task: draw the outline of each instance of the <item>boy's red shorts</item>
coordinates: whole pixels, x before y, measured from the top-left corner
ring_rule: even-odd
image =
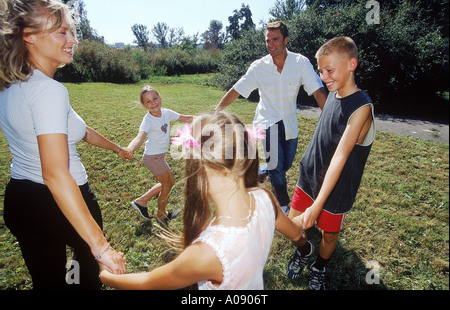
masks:
[[[319,228],[326,232],[332,233],[341,231],[343,229],[343,225],[346,215],[347,214],[339,214],[335,215],[325,210],[322,210],[317,220],[317,224]],[[309,207],[313,204],[313,200],[302,190],[297,186],[294,195],[292,199],[291,208],[303,213]]]

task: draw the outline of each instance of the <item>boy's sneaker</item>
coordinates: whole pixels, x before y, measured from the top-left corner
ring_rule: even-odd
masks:
[[[151,220],[152,218],[152,216],[148,214],[148,208],[143,206],[139,204],[134,201],[131,204],[133,208],[137,210],[144,219]]]
[[[289,216],[290,208],[289,206],[281,206],[281,210],[288,216]]]
[[[303,271],[304,267],[308,260],[312,255],[313,251],[313,246],[311,242],[307,241],[310,245],[310,253],[304,256],[302,256],[300,252],[297,248],[289,262],[287,268],[287,277],[291,279],[295,279],[299,277]]]
[[[325,290],[324,279],[325,281],[325,275],[326,269],[321,270],[315,269],[314,264],[310,266],[310,271],[308,287],[309,290]]]

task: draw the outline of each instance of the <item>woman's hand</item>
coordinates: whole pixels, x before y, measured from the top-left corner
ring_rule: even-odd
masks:
[[[108,246],[108,248],[102,253],[97,256],[96,259],[99,264],[101,270],[107,270],[115,274],[125,274],[127,271],[125,258],[123,252],[116,252],[112,247]]]

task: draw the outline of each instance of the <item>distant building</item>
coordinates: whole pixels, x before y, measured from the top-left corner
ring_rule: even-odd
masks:
[[[125,44],[121,42],[117,43],[115,43],[114,46],[116,48],[124,48],[125,46]]]

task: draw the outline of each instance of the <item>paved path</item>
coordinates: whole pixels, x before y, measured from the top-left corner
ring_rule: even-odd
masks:
[[[435,141],[447,144],[449,144],[449,120],[440,122],[424,120],[417,118],[395,117],[387,115],[376,115],[376,129],[379,131],[383,131],[401,135],[415,137],[421,139]],[[298,110],[301,115],[305,116],[318,118],[320,114],[320,108],[315,107],[300,105]]]

